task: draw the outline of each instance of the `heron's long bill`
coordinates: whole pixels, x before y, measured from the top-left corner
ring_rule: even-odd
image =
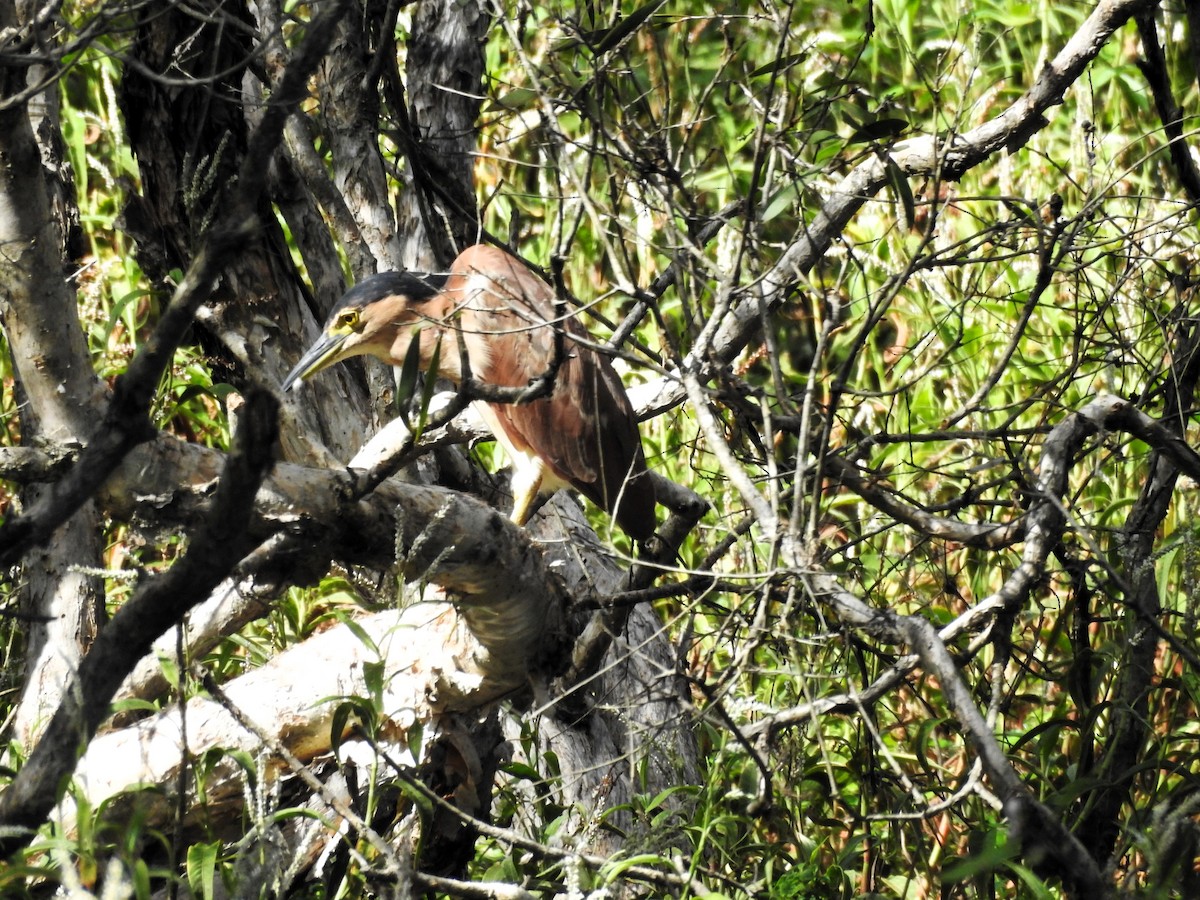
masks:
[[[340,360],[340,354],[348,334],[334,334],[324,333],[313,346],[308,349],[300,360],[283,381],[282,391],[286,392],[294,385]]]

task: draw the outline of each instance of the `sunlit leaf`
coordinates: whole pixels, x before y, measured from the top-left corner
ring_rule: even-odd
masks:
[[[585,41],[596,54],[602,54],[613,48],[644,24],[657,9],[663,5],[664,0],[650,0],[652,1],[636,9],[612,27],[601,31],[590,32],[584,36]]]
[[[778,72],[783,72],[808,58],[808,52],[801,52],[781,57],[757,68],[750,73],[749,77],[753,78]]]

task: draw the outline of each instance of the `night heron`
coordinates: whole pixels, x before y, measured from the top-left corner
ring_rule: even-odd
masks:
[[[513,521],[523,526],[535,509],[536,499],[564,487],[574,488],[610,514],[633,539],[643,542],[655,532],[655,493],[643,455],[635,414],[620,380],[606,356],[594,349],[587,331],[572,314],[557,318],[554,291],[516,258],[492,246],[475,245],[460,253],[446,276],[393,271],[368,277],[346,293],[329,316],[321,336],[284,380],[283,390],[339,361],[355,355],[369,355],[402,367],[414,339],[419,341],[420,368],[427,370],[437,356],[437,374],[460,384],[463,377],[460,348],[464,347],[472,378],[489,385],[524,388],[548,372],[554,372],[550,393],[527,403],[476,403],[481,415],[512,461]]]

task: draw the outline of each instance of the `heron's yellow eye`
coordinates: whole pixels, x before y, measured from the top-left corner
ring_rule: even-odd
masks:
[[[337,333],[348,333],[352,331],[361,331],[362,327],[359,310],[355,309],[346,309],[339,313],[335,322],[333,331]]]

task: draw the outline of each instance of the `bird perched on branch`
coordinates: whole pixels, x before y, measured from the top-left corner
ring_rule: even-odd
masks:
[[[606,356],[594,349],[586,330],[572,314],[557,315],[554,291],[518,259],[492,246],[475,245],[460,253],[446,276],[393,271],[368,277],[347,292],[330,315],[319,338],[283,382],[284,390],[341,360],[367,354],[401,367],[416,340],[421,367],[460,384],[467,375],[482,385],[527,390],[539,398],[520,402],[477,402],[480,413],[513,462],[514,522],[523,526],[535,509],[536,499],[564,487],[574,488],[612,515],[623,530],[639,542],[651,537],[655,528],[655,493],[644,459],[635,415],[621,382]]]

